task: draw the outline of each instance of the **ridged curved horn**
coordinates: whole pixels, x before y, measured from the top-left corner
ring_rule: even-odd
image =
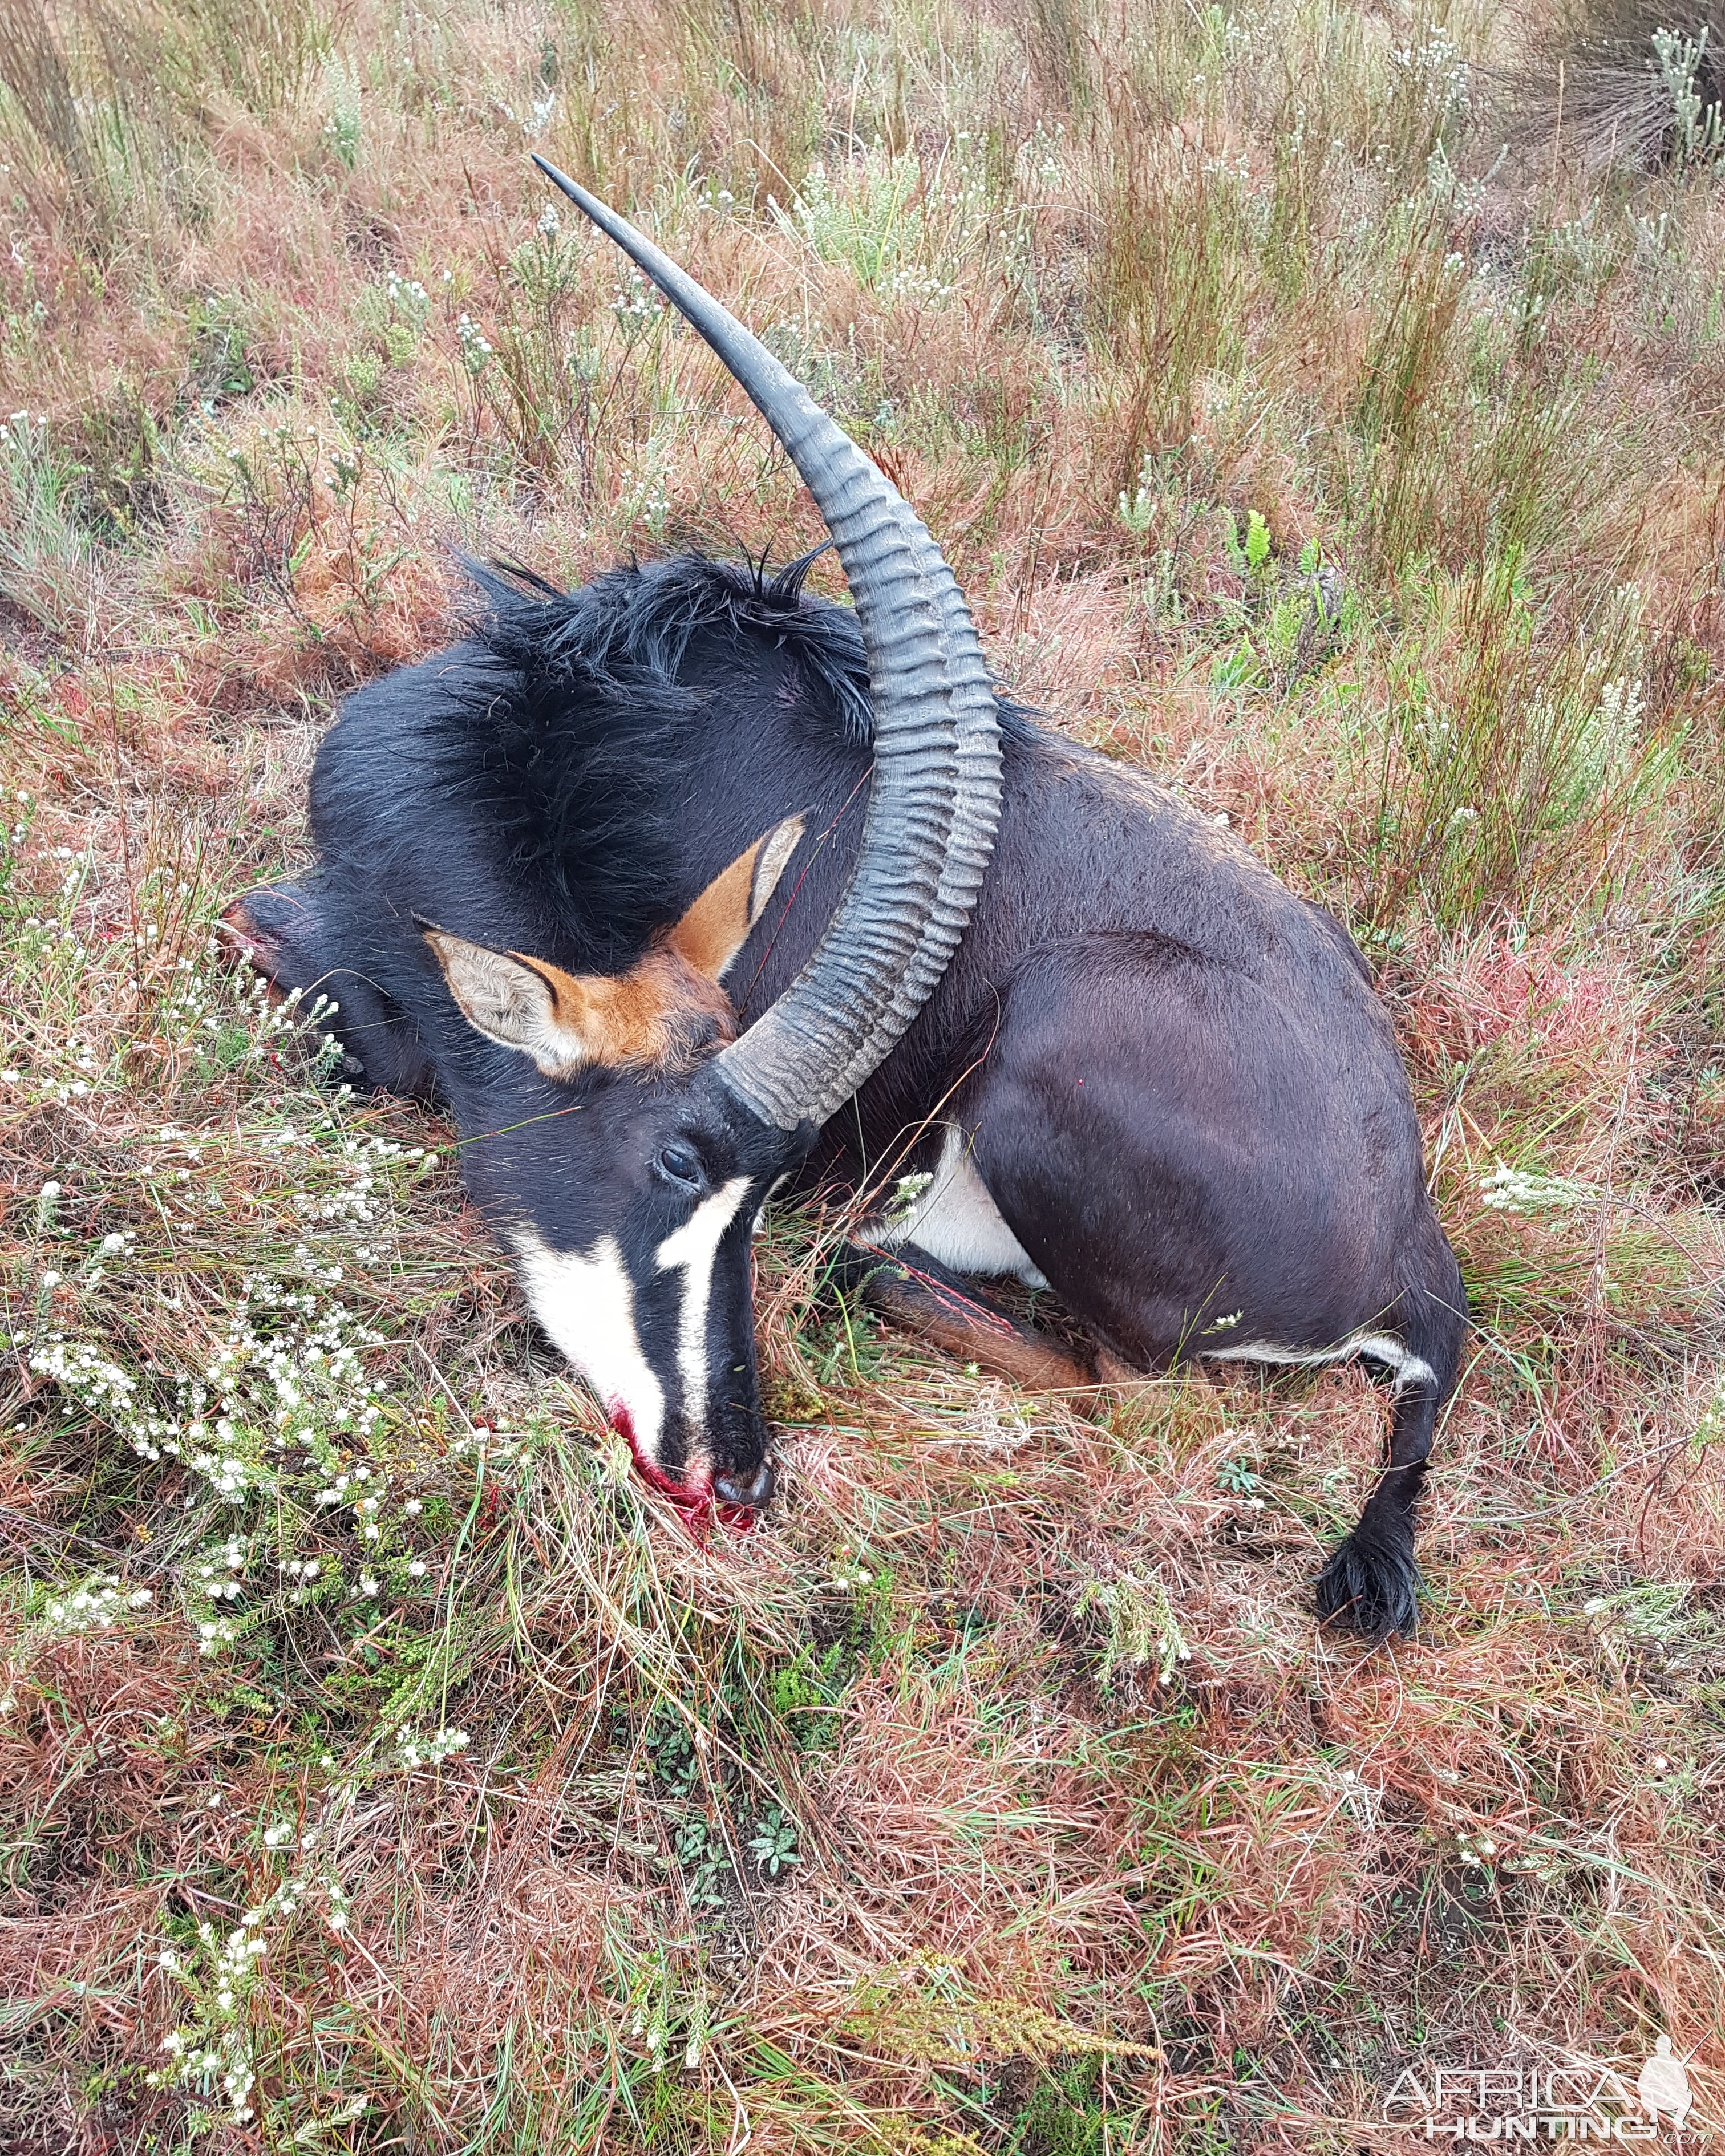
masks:
[[[884,1060],[937,984],[972,913],[993,844],[1001,793],[999,721],[983,655],[963,596],[929,533],[887,480],[752,333],[632,226],[537,155],[539,169],[637,264],[711,346],[757,407],[800,473],[832,536],[854,599],[867,659],[874,709],[874,767],[860,853],[848,888],[808,966],[760,1019],[717,1058],[716,1068],[735,1096],[762,1121],[789,1131],[806,1118],[823,1124]]]

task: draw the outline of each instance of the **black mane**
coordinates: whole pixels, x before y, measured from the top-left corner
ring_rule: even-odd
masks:
[[[722,562],[694,552],[610,571],[567,594],[517,563],[464,562],[464,567],[486,603],[473,625],[474,635],[499,662],[514,670],[526,689],[571,666],[632,681],[644,672],[674,682],[697,636],[716,636],[739,645],[765,641],[793,657],[831,704],[847,745],[866,749],[872,741],[872,716],[865,649],[854,612],[804,592],[805,579],[825,543],[768,578],[764,563]]]
[[[502,868],[535,888],[594,955],[624,963],[664,916],[695,743],[710,699],[701,676],[754,669],[772,652],[827,738],[859,752],[871,742],[872,716],[863,641],[853,613],[802,588],[818,549],[768,578],[763,564],[744,566],[689,553],[613,571],[567,594],[515,563],[464,562],[479,596],[467,642],[437,665],[439,692],[422,718],[445,795],[481,819]]]
[[[354,692],[320,749],[311,785],[313,832],[324,880],[360,891],[389,891],[393,908],[498,947],[526,948],[574,971],[624,971],[740,847],[778,819],[829,798],[829,814],[852,814],[839,850],[847,859],[860,826],[874,727],[865,652],[855,613],[803,588],[818,548],[777,572],[688,553],[616,569],[567,594],[516,563],[465,562],[475,594],[460,644]],[[416,933],[397,951],[398,923],[369,920],[357,909],[347,959],[371,965],[381,984],[399,963],[427,963]],[[999,700],[1004,735],[1029,744],[1036,731],[1019,708]]]

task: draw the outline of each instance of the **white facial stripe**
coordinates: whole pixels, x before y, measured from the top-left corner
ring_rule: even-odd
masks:
[[[629,1419],[636,1444],[645,1458],[656,1464],[665,1413],[663,1389],[642,1353],[634,1319],[633,1287],[615,1238],[605,1235],[586,1255],[552,1250],[530,1230],[516,1228],[511,1235],[519,1271],[531,1308],[557,1347],[587,1381],[614,1417],[620,1407]]]
[[[719,1243],[735,1218],[751,1186],[751,1178],[732,1178],[698,1206],[690,1219],[662,1242],[655,1255],[660,1271],[682,1268],[685,1278],[679,1327],[679,1368],[683,1383],[683,1407],[692,1445],[704,1429],[708,1384],[706,1334],[713,1268]]]

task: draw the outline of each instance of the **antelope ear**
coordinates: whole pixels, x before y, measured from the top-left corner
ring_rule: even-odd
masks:
[[[799,815],[785,819],[737,858],[695,901],[669,934],[668,945],[695,971],[716,983],[722,978],[764,910],[803,833],[803,818]]]
[[[527,1054],[547,1078],[567,1078],[592,1061],[605,1060],[607,1031],[585,983],[551,964],[516,953],[502,953],[450,934],[416,916],[416,923],[440,964],[446,983],[463,1014],[479,1032],[495,1043]]]

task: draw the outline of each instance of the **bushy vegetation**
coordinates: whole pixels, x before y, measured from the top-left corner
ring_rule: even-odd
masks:
[[[0,0],[0,697],[4,697],[0,1108],[8,1183],[0,1517],[0,2142],[58,2149],[1202,2151],[1394,2146],[1383,2096],[1408,2060],[1639,2062],[1661,2031],[1692,2061],[1704,2134],[1725,2064],[1724,740],[1725,216],[1712,24],[1615,7],[1583,21],[1477,1],[446,0]],[[1053,1402],[940,1363],[822,1292],[831,1218],[781,1214],[762,1256],[762,1346],[786,1493],[766,1530],[699,1547],[649,1495],[528,1325],[434,1116],[349,1092],[309,1013],[272,1011],[212,939],[223,900],[305,855],[305,774],[335,697],[448,637],[459,544],[572,582],[634,548],[802,549],[819,533],[791,471],[714,362],[537,180],[530,147],[591,181],[744,314],[891,473],[948,548],[1000,674],[1079,739],[1158,770],[1351,925],[1381,975],[1425,1115],[1432,1175],[1479,1321],[1426,1505],[1423,1635],[1375,1656],[1314,1630],[1308,1582],[1372,1476],[1387,1410],[1358,1371],[1188,1379]]]

